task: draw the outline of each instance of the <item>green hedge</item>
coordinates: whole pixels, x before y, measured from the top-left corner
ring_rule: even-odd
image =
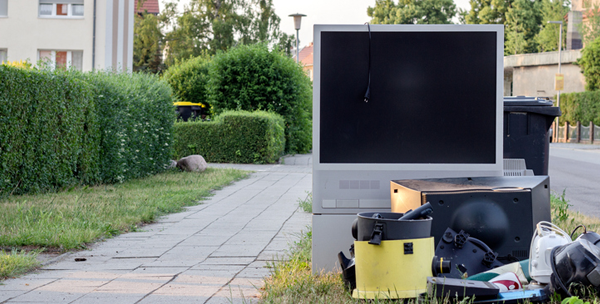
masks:
[[[170,86],[155,76],[144,74],[85,73],[73,71],[53,71],[22,69],[0,65],[0,195],[45,191],[80,184],[112,183],[149,175],[162,171],[170,159],[172,140],[172,127],[175,119]]]
[[[178,159],[182,157],[194,154],[201,154],[207,162],[262,163],[275,163],[283,154],[285,146],[284,123],[283,117],[277,114],[261,111],[250,112],[244,111],[227,111],[216,117],[214,121],[206,122],[179,122],[174,125],[174,157]]]
[[[600,91],[585,91],[587,92],[567,93],[561,94],[560,102],[560,106],[562,114],[560,118],[560,122],[561,124],[567,121],[573,123],[579,121],[586,126],[591,120],[595,125],[600,125]]]
[[[209,78],[207,86],[207,97],[215,115],[227,110],[244,110],[248,111],[265,110],[280,114],[285,118],[286,148],[286,153],[307,153],[312,147],[312,88],[310,79],[297,63],[277,49],[271,51],[264,43],[254,45],[242,45],[223,53],[219,53],[213,58],[209,68]]]
[[[0,194],[35,192],[82,183],[95,183],[99,181],[98,151],[98,134],[93,97],[93,91],[89,85],[67,73],[20,69],[0,64]]]
[[[129,179],[141,177],[157,173],[165,169],[165,165],[170,161],[170,146],[172,142],[172,128],[175,118],[175,113],[172,103],[172,91],[169,85],[154,75],[141,73],[127,74],[102,73],[86,73],[81,75],[93,88],[98,114],[99,127],[101,136],[100,149],[100,169],[102,181],[107,183],[122,182]]]

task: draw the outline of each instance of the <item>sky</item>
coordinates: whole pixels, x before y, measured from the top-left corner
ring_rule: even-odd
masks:
[[[300,46],[301,48],[313,41],[313,24],[363,24],[371,19],[366,14],[368,6],[374,6],[376,0],[273,0],[276,14],[281,18],[280,28],[283,32],[296,35],[293,20],[293,18],[288,15],[298,13],[308,15],[302,18],[301,28],[299,32]],[[458,8],[470,9],[469,0],[454,0]],[[189,2],[189,0],[180,0],[180,7]],[[167,0],[160,0],[162,10],[162,3],[170,1]]]

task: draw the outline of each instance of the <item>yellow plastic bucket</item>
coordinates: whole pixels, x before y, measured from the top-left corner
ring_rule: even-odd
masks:
[[[393,240],[383,240],[380,245],[373,245],[366,241],[354,241],[356,280],[356,288],[353,292],[352,297],[360,299],[385,299],[414,298],[427,291],[427,277],[433,276],[431,267],[435,249],[433,236],[428,238]]]

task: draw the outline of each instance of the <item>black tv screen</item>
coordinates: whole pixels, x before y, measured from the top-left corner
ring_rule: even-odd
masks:
[[[372,32],[322,31],[320,37],[320,110],[319,151],[321,164],[335,163],[420,164],[432,163],[443,164],[492,164],[496,163],[497,109],[497,31],[460,31]],[[365,103],[364,98],[370,78],[370,99]]]

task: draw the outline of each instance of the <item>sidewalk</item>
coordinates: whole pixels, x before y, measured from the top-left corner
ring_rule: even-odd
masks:
[[[228,167],[257,171],[248,178],[215,192],[214,196],[196,206],[189,207],[186,211],[164,217],[157,223],[143,227],[141,232],[128,233],[94,245],[91,250],[63,255],[39,271],[19,278],[4,281],[0,287],[0,303],[108,303],[112,304],[141,303],[256,303],[256,296],[265,276],[269,275],[268,263],[281,258],[289,247],[311,223],[311,214],[299,210],[297,200],[305,198],[312,189],[312,155],[298,155],[284,159],[283,165],[244,165],[210,164],[211,167]]]

